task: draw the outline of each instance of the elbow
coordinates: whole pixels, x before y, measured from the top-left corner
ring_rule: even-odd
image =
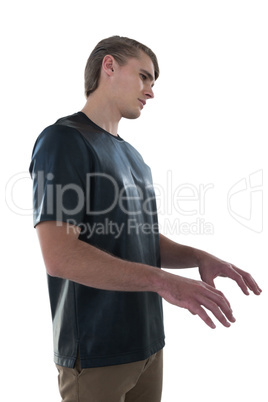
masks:
[[[46,270],[48,275],[52,277],[59,278],[63,278],[62,276],[60,264],[59,264],[55,261],[51,261],[46,260],[45,263]]]
[[[59,275],[55,269],[50,266],[46,266],[46,271],[49,276],[52,277],[58,278],[59,276]]]
[[[51,277],[59,278],[60,277],[58,272],[57,269],[54,269],[56,268],[50,265],[46,265],[46,270],[47,274]]]

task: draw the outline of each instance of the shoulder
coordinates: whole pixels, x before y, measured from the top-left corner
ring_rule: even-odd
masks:
[[[52,153],[61,151],[62,152],[69,152],[73,153],[76,150],[83,151],[85,147],[85,143],[83,138],[79,131],[75,128],[55,123],[45,128],[38,137],[36,141],[34,146],[33,153],[41,152],[47,152]]]
[[[83,141],[83,138],[78,130],[75,128],[55,123],[55,124],[49,126],[44,129],[39,136],[38,135],[37,141],[47,143],[53,142],[55,145],[59,143],[62,145],[67,142],[79,142]]]

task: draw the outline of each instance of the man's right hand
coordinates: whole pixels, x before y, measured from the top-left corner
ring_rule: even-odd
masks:
[[[37,224],[37,230],[46,267],[49,275],[66,279],[88,286],[106,290],[131,291],[151,291],[156,292],[168,302],[177,306],[188,309],[193,314],[197,314],[211,329],[216,327],[203,307],[211,311],[224,326],[229,327],[231,322],[235,322],[229,302],[221,292],[204,282],[193,280],[169,273],[158,268],[142,264],[122,260],[79,240],[79,228],[65,223],[60,223],[48,221]]]
[[[207,313],[204,307],[212,312],[217,319],[226,327],[231,326],[230,322],[235,322],[230,304],[222,292],[203,282],[186,278],[165,272],[165,278],[163,282],[163,288],[157,293],[168,302],[176,306],[188,309],[193,315],[198,315],[209,327],[214,328],[216,327],[214,323]]]

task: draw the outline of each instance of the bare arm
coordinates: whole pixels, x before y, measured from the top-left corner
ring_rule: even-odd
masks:
[[[150,266],[142,264],[129,262],[113,256],[93,246],[78,239],[80,228],[62,222],[60,226],[54,221],[47,221],[37,225],[37,231],[46,268],[49,275],[73,281],[83,285],[106,290],[127,291],[154,291],[157,286],[156,282],[159,281],[157,274],[160,270]]]
[[[157,293],[171,304],[188,309],[192,314],[197,315],[211,328],[216,328],[203,306],[209,309],[224,326],[229,327],[231,322],[235,322],[229,302],[221,292],[204,282],[193,280],[169,273],[157,268],[142,264],[122,260],[79,240],[79,230],[76,226],[71,227],[64,223],[59,226],[53,220],[37,224],[37,231],[46,268],[49,275],[66,279],[88,286],[106,290],[123,291],[151,291]]]
[[[194,248],[179,244],[173,241],[161,234],[160,235],[160,250],[162,267],[167,268],[189,268],[198,266],[198,258],[201,250],[199,250]]]
[[[202,280],[213,287],[215,287],[214,283],[214,279],[219,276],[229,277],[234,280],[245,294],[249,294],[248,288],[256,294],[260,296],[261,290],[250,274],[240,269],[235,266],[201,250],[176,243],[161,234],[160,237],[160,247],[162,266],[166,268],[183,268],[198,267],[200,274]]]

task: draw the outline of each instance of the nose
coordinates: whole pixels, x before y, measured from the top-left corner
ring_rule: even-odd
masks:
[[[153,89],[150,85],[150,87],[146,88],[145,93],[145,97],[146,95],[147,99],[152,99],[154,98],[154,94]]]

